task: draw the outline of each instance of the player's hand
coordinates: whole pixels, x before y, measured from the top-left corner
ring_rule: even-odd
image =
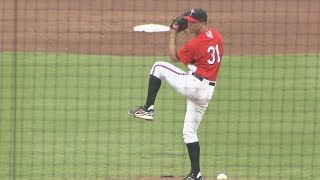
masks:
[[[170,28],[175,30],[175,31],[179,32],[183,31],[188,28],[188,21],[186,19],[182,18],[190,13],[188,12],[190,11],[186,12],[175,18],[171,23]]]
[[[172,34],[170,35],[175,35],[179,33],[180,32],[176,30],[171,28],[170,33]]]

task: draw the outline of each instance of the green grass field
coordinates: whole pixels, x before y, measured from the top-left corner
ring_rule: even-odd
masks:
[[[184,176],[189,170],[189,161],[182,137],[182,129],[185,105],[184,98],[175,92],[164,82],[156,102],[156,120],[152,123],[132,118],[127,115],[128,109],[144,103],[146,95],[149,70],[154,62],[165,58],[95,56],[91,55],[27,53],[0,53],[0,179],[30,179],[34,180],[83,179],[127,179],[143,176],[147,177],[165,175]],[[320,92],[320,55],[279,55],[258,57],[225,57],[222,63],[220,74],[215,93],[199,129],[201,148],[201,156],[202,174],[210,179],[222,171],[232,179],[243,180],[290,180],[314,180],[320,178]]]

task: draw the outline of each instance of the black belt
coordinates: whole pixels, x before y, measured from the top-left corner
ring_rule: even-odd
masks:
[[[199,75],[195,73],[192,73],[192,75],[201,81],[203,81],[204,78]],[[214,82],[209,82],[210,87],[211,86],[215,86],[216,83]]]

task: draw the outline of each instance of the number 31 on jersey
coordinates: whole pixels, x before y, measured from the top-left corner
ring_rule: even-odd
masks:
[[[207,50],[208,53],[211,54],[211,59],[208,59],[207,62],[211,65],[215,63],[215,62],[220,63],[220,59],[219,48],[218,44],[215,46],[209,46]]]

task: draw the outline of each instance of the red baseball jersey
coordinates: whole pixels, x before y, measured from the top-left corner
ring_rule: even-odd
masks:
[[[195,73],[211,81],[216,81],[218,74],[218,72],[222,58],[224,50],[224,45],[222,36],[217,30],[213,29],[209,29],[208,31],[199,33],[198,35],[186,43],[181,49],[177,51],[177,55],[181,62],[186,65],[189,64],[194,64],[197,68]]]

